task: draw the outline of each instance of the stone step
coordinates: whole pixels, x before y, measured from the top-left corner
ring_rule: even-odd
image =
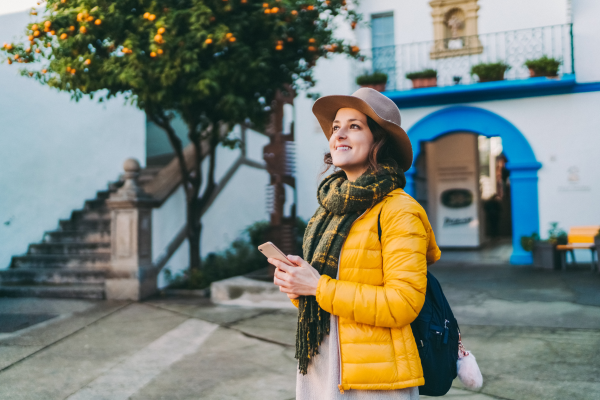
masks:
[[[64,231],[101,231],[110,230],[111,223],[110,219],[103,219],[99,220],[82,220],[78,221],[66,220],[60,220],[59,225],[60,229]]]
[[[68,242],[66,243],[44,243],[30,244],[27,254],[34,255],[40,254],[41,255],[64,255],[105,254],[110,254],[110,242]]]
[[[106,271],[97,269],[87,269],[75,268],[71,269],[57,268],[35,269],[15,268],[17,269],[0,270],[0,285],[27,285],[50,284],[103,284],[106,277]]]
[[[91,299],[105,299],[105,289],[104,284],[96,284],[94,285],[40,285],[18,286],[0,286],[0,297],[28,297],[51,298],[68,298]]]
[[[42,242],[46,243],[60,243],[83,242],[93,242],[110,243],[110,230],[105,230],[103,231],[55,231],[45,232]]]
[[[93,210],[76,210],[72,211],[70,220],[75,222],[76,221],[102,220],[110,220],[110,211],[107,207]]]
[[[47,268],[77,268],[100,269],[106,269],[110,268],[110,253],[99,253],[97,254],[83,254],[61,255],[49,255],[41,254],[31,255],[13,256],[11,263],[10,268],[24,268],[28,269]]]
[[[95,199],[87,200],[85,201],[83,210],[88,211],[97,210],[106,208],[106,199],[103,199],[97,198]]]

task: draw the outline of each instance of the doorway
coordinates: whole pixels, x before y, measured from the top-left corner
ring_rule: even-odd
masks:
[[[415,161],[412,168],[405,172],[407,181],[406,191],[425,205],[429,213],[435,205],[431,204],[433,198],[428,192],[429,173],[427,163],[427,143],[457,134],[471,135],[472,147],[479,151],[479,136],[501,139],[502,151],[500,161],[494,160],[500,164],[494,164],[494,168],[502,173],[499,181],[504,183],[502,195],[510,212],[510,229],[506,226],[495,226],[496,232],[501,235],[503,231],[509,230],[512,242],[512,251],[509,263],[523,265],[532,264],[532,256],[522,248],[520,238],[539,232],[539,209],[537,181],[537,171],[543,166],[537,160],[534,153],[525,136],[511,123],[497,114],[481,108],[466,106],[452,106],[434,112],[424,117],[410,128],[407,132],[412,144]],[[464,191],[447,194],[448,201],[461,198],[466,203],[469,196]],[[475,201],[477,193],[484,193],[475,189],[472,194]],[[478,234],[485,233],[479,222]],[[472,174],[473,178],[480,175],[480,171]],[[483,147],[493,144],[482,142]],[[441,192],[436,201],[441,202]],[[483,169],[480,162],[476,167]],[[484,220],[479,213],[479,221]],[[425,156],[420,156],[424,150]],[[440,220],[436,215],[436,220]]]

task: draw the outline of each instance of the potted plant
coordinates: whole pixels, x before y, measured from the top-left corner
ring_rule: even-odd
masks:
[[[406,78],[412,81],[413,88],[433,87],[437,86],[437,71],[433,69],[423,69],[425,70],[408,73],[406,74]]]
[[[538,234],[534,233],[530,236],[525,236],[521,237],[521,244],[524,250],[532,252],[534,264],[535,267],[551,269],[561,269],[561,260],[560,253],[556,249],[557,244],[565,244],[568,242],[567,233],[558,227],[558,223],[553,222],[548,232],[548,239],[541,240]]]
[[[559,68],[561,64],[561,60],[545,56],[537,59],[532,59],[528,60],[523,64],[529,69],[530,77],[557,77]]]
[[[479,82],[485,82],[505,80],[504,79],[505,72],[511,68],[510,66],[502,62],[497,62],[495,63],[482,63],[472,66],[471,71],[471,75],[477,75],[479,79]]]
[[[386,84],[389,76],[385,73],[376,71],[372,73],[365,73],[361,75],[356,78],[356,82],[359,86],[372,88],[380,92],[385,91]]]

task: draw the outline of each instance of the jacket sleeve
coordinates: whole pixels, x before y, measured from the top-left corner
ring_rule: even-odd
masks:
[[[383,286],[377,286],[333,279],[327,276],[322,276],[319,281],[316,297],[319,304],[323,309],[335,315],[369,325],[394,328],[405,326],[415,320],[424,303],[427,283],[427,256],[429,237],[417,210],[400,211],[390,207],[381,214],[382,238]]]

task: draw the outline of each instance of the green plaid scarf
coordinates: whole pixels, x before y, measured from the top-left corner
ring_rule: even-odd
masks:
[[[319,187],[317,195],[320,206],[309,222],[303,239],[303,256],[320,274],[324,274],[335,279],[337,275],[338,262],[342,247],[354,221],[364,212],[378,203],[391,191],[405,186],[405,175],[394,160],[390,160],[380,165],[380,169],[375,172],[369,170],[353,182],[348,181],[344,172],[340,171],[324,178]],[[330,322],[329,313],[320,308],[314,296],[300,296],[295,356],[299,361],[299,369],[302,374],[306,374],[310,358],[317,354],[324,335],[329,333]]]

